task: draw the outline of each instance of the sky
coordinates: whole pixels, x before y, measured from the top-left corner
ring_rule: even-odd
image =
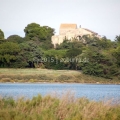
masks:
[[[5,38],[9,37],[11,35],[18,35],[22,37],[26,36],[25,35],[24,32],[24,28],[29,24],[34,22],[43,26],[45,25],[55,29],[56,34],[60,33],[59,32],[59,28],[61,23],[74,23],[78,25],[78,28],[81,24],[81,27],[86,28],[98,33],[98,34],[102,36],[106,36],[109,39],[114,40],[116,35],[120,35],[120,0],[0,0],[0,29],[4,32]]]

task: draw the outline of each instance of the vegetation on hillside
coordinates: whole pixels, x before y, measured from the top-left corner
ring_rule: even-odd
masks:
[[[12,35],[10,36],[6,39],[4,39],[4,34],[1,29],[0,32],[0,67],[3,68],[43,68],[59,70],[81,70],[84,74],[107,78],[109,79],[113,79],[115,77],[120,80],[120,35],[116,36],[115,41],[112,41],[106,38],[107,37],[98,38],[94,36],[88,36],[86,35],[81,38],[87,41],[83,43],[82,40],[77,41],[75,38],[72,42],[69,42],[69,40],[64,40],[64,42],[56,47],[56,49],[55,50],[51,42],[51,36],[54,35],[54,29],[48,26],[40,26],[40,25],[36,23],[32,23],[27,25],[24,29],[25,35],[25,37],[21,37],[17,35]]]

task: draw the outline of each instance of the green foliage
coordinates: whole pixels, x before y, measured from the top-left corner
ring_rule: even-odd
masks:
[[[114,76],[118,75],[119,67],[118,68],[116,62],[118,61],[117,58],[113,57],[115,56],[117,57],[117,55],[115,55],[116,54],[115,49],[114,47],[109,47],[112,45],[112,42],[110,42],[107,40],[104,41],[100,42],[102,41],[97,41],[95,46],[89,44],[84,50],[82,54],[81,53],[81,57],[84,57],[89,58],[89,62],[87,63],[82,63],[78,64],[79,68],[81,68],[83,72],[83,73],[96,76],[108,78],[112,78]],[[103,46],[106,42],[106,47],[101,46],[101,43],[104,43]],[[108,45],[109,42],[111,45]],[[114,56],[112,55],[114,54]],[[114,46],[114,43],[113,44]]]
[[[41,25],[34,23],[30,23],[32,24],[28,24],[27,27],[26,26],[24,30],[26,38],[27,36],[31,38],[35,36],[34,33],[35,35],[34,31],[38,32],[36,34],[39,32],[40,26]]]
[[[30,23],[32,24],[28,24],[26,28],[25,26],[24,33],[25,31],[25,36],[28,37],[30,38],[28,39],[34,40],[38,40],[42,41],[48,39],[48,38],[51,39],[51,37],[54,33],[54,29],[51,28],[47,26],[43,26],[43,27],[36,23]]]
[[[82,50],[77,48],[71,48],[73,49],[69,49],[66,53],[66,57],[67,57],[71,58],[76,56],[82,53]]]
[[[30,23],[32,24],[28,24],[27,27],[26,26],[24,30],[25,34],[25,39],[28,40],[32,40],[36,42],[37,41],[39,41],[40,47],[44,49],[48,49],[53,48],[53,46],[51,42],[51,38],[53,34],[54,36],[54,29],[47,26],[40,26],[39,24],[35,23]]]
[[[49,49],[51,50],[44,51],[45,56],[54,56],[56,58],[60,58],[65,57],[67,51],[63,49],[61,50]]]
[[[20,48],[21,48],[18,58],[18,62],[17,60],[18,64],[19,62],[23,62],[22,66],[23,64],[26,65],[22,67],[35,67],[34,61],[35,62],[37,60],[39,60],[42,56],[43,53],[41,49],[37,43],[31,40],[30,41],[26,41],[26,42],[20,44]],[[28,66],[27,64],[28,62]]]
[[[116,63],[118,66],[119,68],[120,66],[120,46],[119,46],[113,51],[113,55],[116,59]]]
[[[101,38],[101,40],[98,40],[96,43],[96,45],[98,48],[103,50],[104,49],[108,49],[114,47],[113,43],[109,40],[108,40],[105,38]]]
[[[5,67],[10,66],[10,64],[16,60],[17,58],[18,52],[19,54],[20,49],[18,45],[18,44],[11,42],[5,42],[1,44],[0,45],[0,62],[1,64],[0,65],[4,67],[7,66]]]
[[[103,68],[100,64],[94,63],[87,63],[85,64],[83,65],[85,66],[82,66],[83,73],[90,75],[96,76],[100,77],[99,76],[103,74]]]
[[[48,50],[53,48],[53,44],[52,44],[50,39],[49,39],[45,41],[40,43],[40,47],[44,50]]]
[[[83,49],[81,48],[85,45],[83,43],[78,41],[74,41],[70,42],[69,40],[64,40],[66,41],[62,41],[64,42],[59,45],[57,45],[56,49],[69,49],[78,48]]]
[[[118,43],[120,43],[120,35],[118,35],[117,37],[116,35],[115,41]]]
[[[23,42],[25,40],[23,38],[17,35],[12,35],[10,36],[6,39],[10,42],[14,42],[19,44]]]
[[[2,30],[0,28],[0,40],[4,40],[4,34]]]
[[[50,49],[52,50],[44,51],[44,57],[42,58],[46,58],[42,60],[45,61],[44,64],[46,68],[51,69],[51,68],[54,69],[65,69],[65,67],[64,63],[60,61],[62,57],[63,58],[64,58],[66,54],[66,50],[60,50]]]

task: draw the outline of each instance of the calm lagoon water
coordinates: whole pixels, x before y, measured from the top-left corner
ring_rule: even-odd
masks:
[[[44,96],[44,95],[56,93],[61,94],[65,93],[66,91],[70,91],[75,94],[76,97],[86,97],[92,100],[97,100],[95,101],[106,99],[110,99],[112,98],[117,100],[118,98],[120,101],[120,85],[112,85],[94,84],[74,84],[76,83],[70,84],[60,84],[56,83],[52,84],[47,83],[43,84],[45,83],[0,83],[0,96],[10,96],[14,97],[14,98],[23,96],[27,98],[32,98],[32,97],[37,95],[40,94]]]

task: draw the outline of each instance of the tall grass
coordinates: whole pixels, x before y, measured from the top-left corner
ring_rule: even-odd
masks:
[[[58,97],[59,96],[52,96],[48,95],[43,97],[40,95],[36,96],[31,99],[20,98],[16,100],[10,97],[8,98],[0,98],[0,120],[120,120],[120,104],[111,105],[111,103],[107,102],[99,102],[91,101],[85,98],[75,98],[74,95],[72,95],[67,93],[63,95]]]

